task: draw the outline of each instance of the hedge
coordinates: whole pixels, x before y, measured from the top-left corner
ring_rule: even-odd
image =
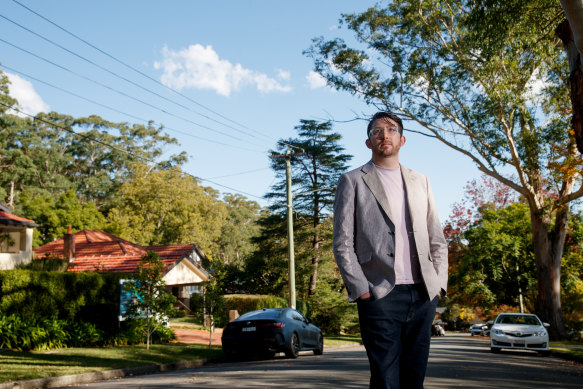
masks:
[[[228,314],[229,310],[235,310],[241,315],[248,312],[265,308],[284,308],[289,307],[289,303],[287,299],[281,297],[269,295],[258,295],[236,294],[234,295],[225,295],[221,297],[220,306],[215,307],[214,316],[214,320],[216,327],[222,327],[228,323]],[[192,309],[198,312],[202,312],[204,296],[197,294],[192,294],[190,304]],[[308,318],[309,315],[309,308],[308,304],[302,301],[297,301],[296,309]]]
[[[128,274],[96,273],[70,273],[23,270],[9,270],[0,272],[0,313],[5,316],[14,315],[35,319],[48,318],[54,318],[62,320],[73,320],[93,323],[101,328],[116,327],[119,308],[120,279],[127,278]]]

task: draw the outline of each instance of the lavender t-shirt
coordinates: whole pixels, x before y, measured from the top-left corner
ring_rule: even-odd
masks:
[[[396,276],[396,284],[410,284],[422,282],[418,261],[413,261],[411,257],[409,238],[407,228],[406,218],[409,211],[407,205],[403,180],[400,168],[392,169],[383,168],[375,165],[386,193],[389,203],[391,214],[391,219],[395,226],[395,263],[394,268]]]

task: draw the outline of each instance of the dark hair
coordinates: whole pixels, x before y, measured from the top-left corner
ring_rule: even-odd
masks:
[[[367,137],[370,137],[370,135],[372,128],[372,124],[373,124],[375,120],[380,119],[387,118],[392,120],[396,122],[399,128],[399,132],[401,136],[403,133],[403,127],[402,120],[396,115],[388,111],[381,111],[376,113],[375,113],[370,120],[367,127]]]

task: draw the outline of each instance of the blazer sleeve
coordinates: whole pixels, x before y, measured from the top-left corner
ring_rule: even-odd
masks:
[[[355,213],[356,209],[355,192],[355,184],[350,179],[349,175],[344,174],[339,179],[335,198],[334,207],[333,246],[334,256],[345,285],[347,289],[349,301],[354,302],[362,295],[370,291],[369,284],[358,261],[354,245],[355,237]]]
[[[448,269],[448,246],[444,236],[442,227],[439,219],[437,210],[430,183],[427,178],[428,207],[427,220],[429,244],[430,253],[436,273],[438,278],[437,282],[442,291],[442,297],[444,297],[447,291]]]

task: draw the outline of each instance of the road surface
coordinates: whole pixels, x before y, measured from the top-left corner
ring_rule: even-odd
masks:
[[[112,388],[223,388],[235,389],[243,388],[367,388],[369,375],[367,358],[363,347],[326,347],[324,355],[316,356],[311,352],[302,352],[299,358],[294,360],[278,356],[272,360],[245,361],[227,362],[207,365],[199,368],[132,377],[81,385],[78,387],[99,389]],[[544,357],[532,352],[521,352],[504,351],[499,354],[490,353],[488,339],[457,334],[453,335],[433,338],[425,386],[426,389],[462,388],[471,389],[501,389],[562,388],[583,389],[583,365],[553,357]]]

